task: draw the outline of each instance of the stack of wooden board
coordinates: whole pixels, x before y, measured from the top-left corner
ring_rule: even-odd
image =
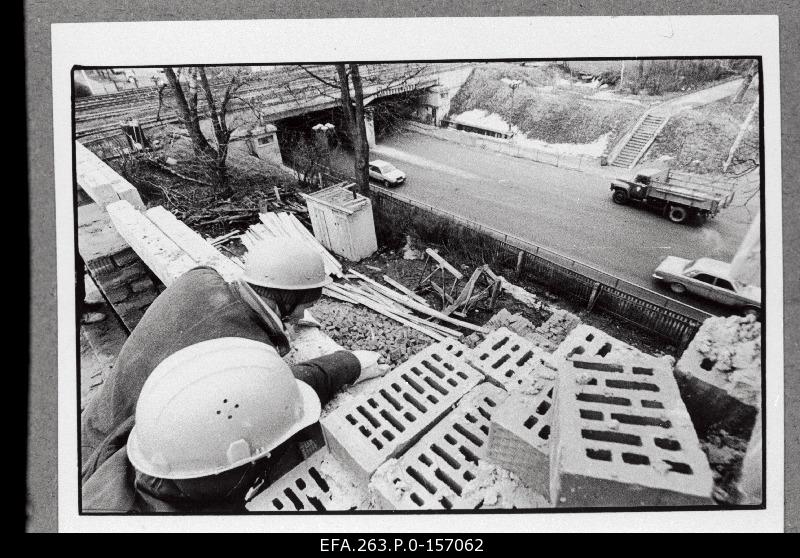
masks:
[[[252,225],[240,238],[242,242],[248,251],[260,241],[273,238],[291,238],[301,241],[320,254],[324,261],[326,273],[338,277],[342,277],[342,266],[316,239],[297,219],[293,214],[284,212],[260,213],[261,224]]]
[[[416,330],[438,341],[448,337],[458,338],[462,335],[460,331],[437,322],[443,322],[464,329],[485,333],[487,330],[479,326],[450,317],[429,306],[426,301],[396,281],[384,276],[384,280],[395,288],[388,287],[350,268],[347,277],[351,282],[332,283],[323,290],[324,294],[335,299],[354,304],[361,304],[381,314]]]

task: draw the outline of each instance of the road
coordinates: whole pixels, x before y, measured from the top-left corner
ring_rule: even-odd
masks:
[[[669,295],[673,293],[652,281],[651,272],[665,256],[674,255],[690,259],[706,256],[725,261],[731,260],[748,227],[751,216],[739,200],[702,226],[679,225],[645,209],[613,204],[609,190],[610,176],[600,169],[594,174],[568,170],[445,141],[417,133],[409,132],[382,141],[372,151],[371,158],[387,160],[407,173],[407,183],[396,189],[398,193],[509,233],[636,284]],[[687,294],[678,300],[715,314],[731,314],[727,309]],[[352,163],[349,156],[340,152],[334,158],[333,167],[352,176]],[[758,196],[747,204],[753,216],[758,209]]]

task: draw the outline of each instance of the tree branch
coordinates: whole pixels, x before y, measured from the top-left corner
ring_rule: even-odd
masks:
[[[309,70],[303,65],[299,65],[300,68],[312,77],[322,83],[331,87],[335,89],[339,88],[339,85],[335,83],[326,80],[314,73]],[[345,83],[347,83],[346,74],[345,75]],[[336,66],[337,68],[341,65],[337,64]],[[344,67],[343,63],[341,66]],[[340,79],[342,77],[340,74]]]

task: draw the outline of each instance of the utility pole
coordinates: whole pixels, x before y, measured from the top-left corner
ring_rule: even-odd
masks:
[[[511,112],[513,116],[514,104],[514,94],[516,90],[522,82],[521,80],[510,80],[508,83],[511,88]],[[512,124],[513,123],[509,122],[509,132],[512,133]]]

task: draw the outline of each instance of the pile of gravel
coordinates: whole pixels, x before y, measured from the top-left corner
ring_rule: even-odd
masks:
[[[381,361],[395,367],[436,341],[432,338],[362,306],[336,301],[324,297],[310,310],[314,317],[322,326],[323,331],[337,343],[349,350],[359,349],[376,351],[382,355]]]

